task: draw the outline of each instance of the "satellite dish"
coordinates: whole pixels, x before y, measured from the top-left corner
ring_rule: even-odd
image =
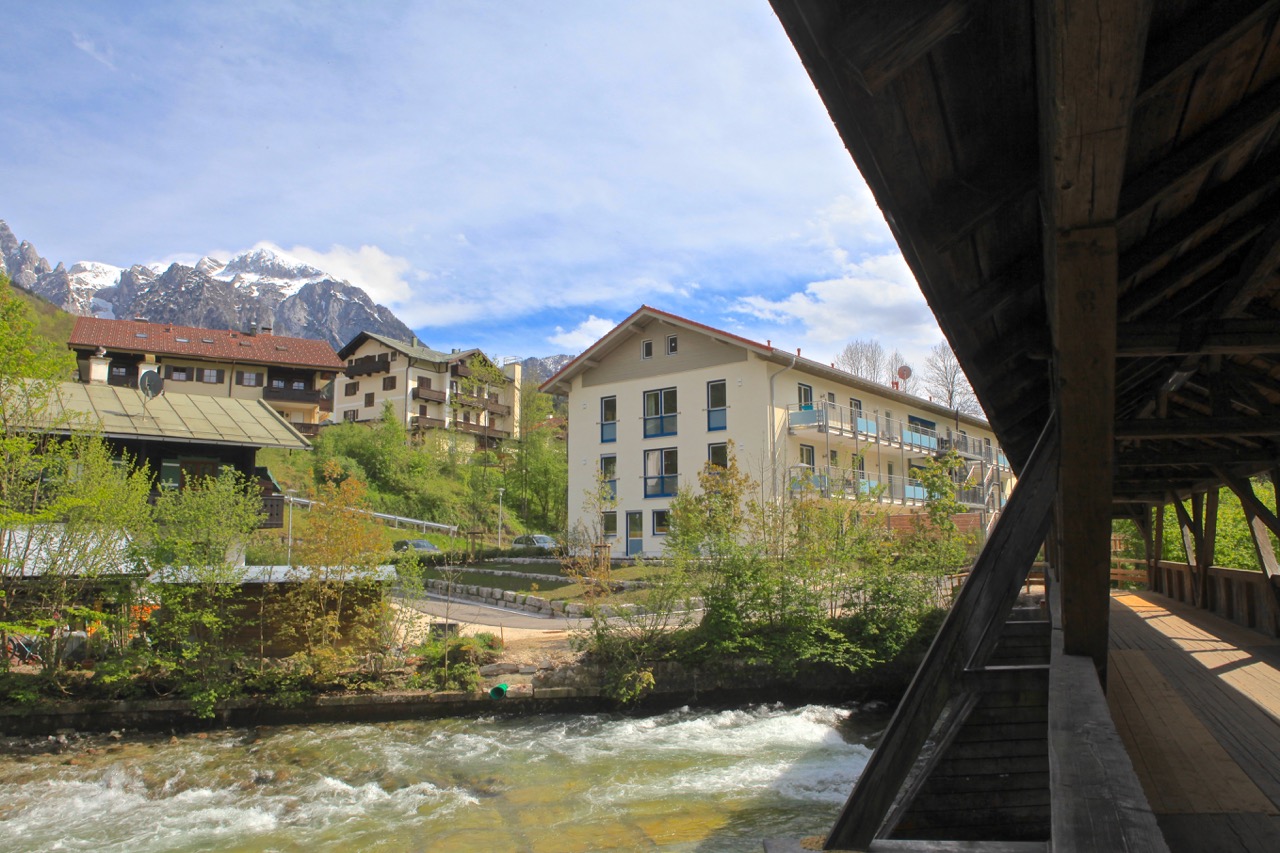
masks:
[[[900,380],[905,381],[911,377],[912,371],[910,367],[906,365],[901,365],[896,372]]]
[[[139,389],[149,401],[163,393],[164,380],[160,374],[154,370],[148,370],[142,372],[139,377]]]

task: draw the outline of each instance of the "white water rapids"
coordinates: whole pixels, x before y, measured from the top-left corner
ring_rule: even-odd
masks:
[[[762,838],[824,834],[869,756],[868,742],[885,718],[824,706],[761,706],[742,710],[715,711],[686,708],[651,717],[616,715],[506,717],[350,725],[285,726],[165,738],[130,736],[119,742],[100,737],[73,742],[64,752],[38,752],[27,742],[10,741],[0,760],[0,849],[7,851],[307,851],[528,851],[532,853],[591,851],[759,851]]]

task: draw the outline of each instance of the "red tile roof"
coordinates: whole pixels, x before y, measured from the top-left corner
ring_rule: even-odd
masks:
[[[344,366],[330,345],[325,341],[268,334],[250,335],[244,332],[228,330],[216,330],[131,320],[116,320],[82,317],[77,320],[69,341],[71,348],[103,347],[109,350],[150,353],[225,362],[272,364],[312,368],[319,370],[339,370]]]

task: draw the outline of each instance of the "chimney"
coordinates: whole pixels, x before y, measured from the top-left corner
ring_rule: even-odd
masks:
[[[88,384],[95,385],[108,385],[110,359],[106,357],[106,350],[100,346],[95,353],[89,359],[89,365]]]
[[[801,357],[801,348],[797,347],[796,353],[797,357]]]
[[[248,325],[247,332],[248,336],[256,336],[258,332],[258,325],[256,321],[250,321]]]
[[[273,331],[273,326],[268,324],[264,324],[259,327],[259,334],[266,336],[271,336]]]

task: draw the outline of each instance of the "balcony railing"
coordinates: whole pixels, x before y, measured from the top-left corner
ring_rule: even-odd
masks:
[[[275,402],[287,402],[319,405],[321,401],[321,392],[317,390],[272,387],[268,385],[262,388],[263,400]]]
[[[833,466],[812,466],[801,464],[789,468],[788,485],[793,493],[811,493],[827,497],[869,497],[888,502],[904,504],[922,504],[929,498],[924,485],[915,478],[892,475],[881,480],[861,472],[850,471]],[[962,484],[956,487],[955,497],[961,503],[971,507],[986,507],[986,494],[981,485]]]
[[[446,423],[444,419],[425,416],[413,416],[412,421],[413,427],[427,429],[425,428],[442,429],[446,427]]]
[[[898,447],[924,455],[932,455],[952,448],[969,460],[979,460],[1008,469],[1008,460],[998,448],[987,445],[984,438],[953,433],[950,437],[941,436],[936,429],[899,419],[823,401],[810,404],[791,404],[787,406],[787,428],[793,432],[810,429],[836,436],[888,446]]]
[[[507,417],[511,415],[513,407],[499,402],[496,395],[490,395],[485,403],[484,408],[492,414],[503,417]]]
[[[678,486],[678,475],[648,476],[644,477],[644,498],[675,496]]]
[[[471,377],[473,372],[467,365],[460,363],[455,363],[450,365],[450,371],[453,376],[462,377]]]
[[[388,355],[384,354],[380,356],[366,356],[355,360],[353,364],[348,365],[344,370],[345,375],[350,378],[354,378],[365,375],[370,375],[390,371],[390,361]]]
[[[290,424],[293,428],[304,436],[311,437],[318,435],[320,428],[320,424],[306,423],[297,423],[291,422]]]
[[[490,425],[454,420],[452,425],[460,431],[478,435],[500,438],[510,437],[509,431],[503,430]]]
[[[444,403],[446,399],[446,392],[442,390],[431,389],[418,386],[413,388],[411,397],[415,400]]]
[[[677,435],[677,413],[649,416],[644,417],[644,438]]]

